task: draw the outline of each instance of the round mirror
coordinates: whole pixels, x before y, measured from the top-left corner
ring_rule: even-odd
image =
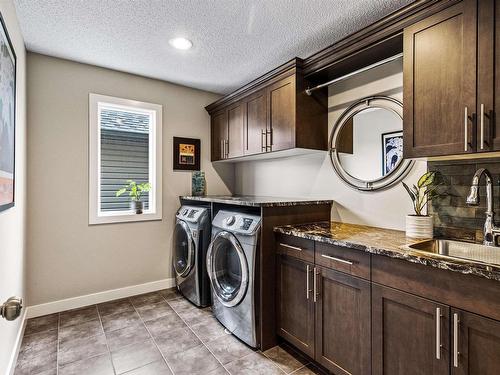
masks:
[[[392,97],[374,96],[361,99],[350,106],[343,112],[333,127],[330,137],[330,155],[335,171],[347,184],[360,190],[376,190],[389,187],[403,178],[413,165],[413,161],[403,159],[403,130],[402,103]]]

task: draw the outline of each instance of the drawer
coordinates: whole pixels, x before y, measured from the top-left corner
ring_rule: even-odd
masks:
[[[369,254],[360,251],[338,246],[321,243],[316,243],[315,250],[315,264],[332,269],[366,279],[370,280],[370,265],[371,259]]]
[[[276,237],[276,250],[278,254],[285,255],[298,259],[309,262],[314,263],[314,241],[298,237],[291,236],[279,234]]]

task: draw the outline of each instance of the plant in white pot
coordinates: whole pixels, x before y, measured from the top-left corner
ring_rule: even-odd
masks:
[[[132,180],[127,180],[127,184],[116,192],[116,198],[128,191],[130,199],[130,206],[131,210],[135,212],[135,214],[143,214],[143,202],[141,201],[141,197],[143,193],[148,193],[151,189],[151,184],[147,182],[143,183],[139,183],[139,184]]]
[[[406,216],[406,236],[411,238],[422,239],[433,238],[433,217],[427,214],[427,205],[435,198],[446,195],[438,191],[438,188],[441,184],[437,182],[437,172],[433,171],[428,171],[420,177],[416,185],[413,185],[411,188],[403,182],[402,183],[410,197],[412,201],[415,214],[410,214]]]

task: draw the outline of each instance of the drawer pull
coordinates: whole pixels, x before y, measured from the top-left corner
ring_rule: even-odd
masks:
[[[297,251],[302,251],[302,248],[282,243],[279,243],[280,246],[290,249]]]
[[[353,262],[351,261],[346,260],[330,256],[325,254],[321,254],[321,256],[330,260],[336,261],[342,263],[350,265],[353,265]]]

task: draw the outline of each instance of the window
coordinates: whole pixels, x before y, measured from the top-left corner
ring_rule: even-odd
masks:
[[[95,224],[162,219],[162,176],[161,172],[162,150],[161,144],[162,136],[162,109],[160,105],[94,94],[89,94],[89,103],[89,224]],[[137,214],[131,208],[128,192],[117,197],[116,192],[127,184],[130,179],[138,183],[150,183],[151,189],[143,194],[141,200],[143,204],[143,214]]]

